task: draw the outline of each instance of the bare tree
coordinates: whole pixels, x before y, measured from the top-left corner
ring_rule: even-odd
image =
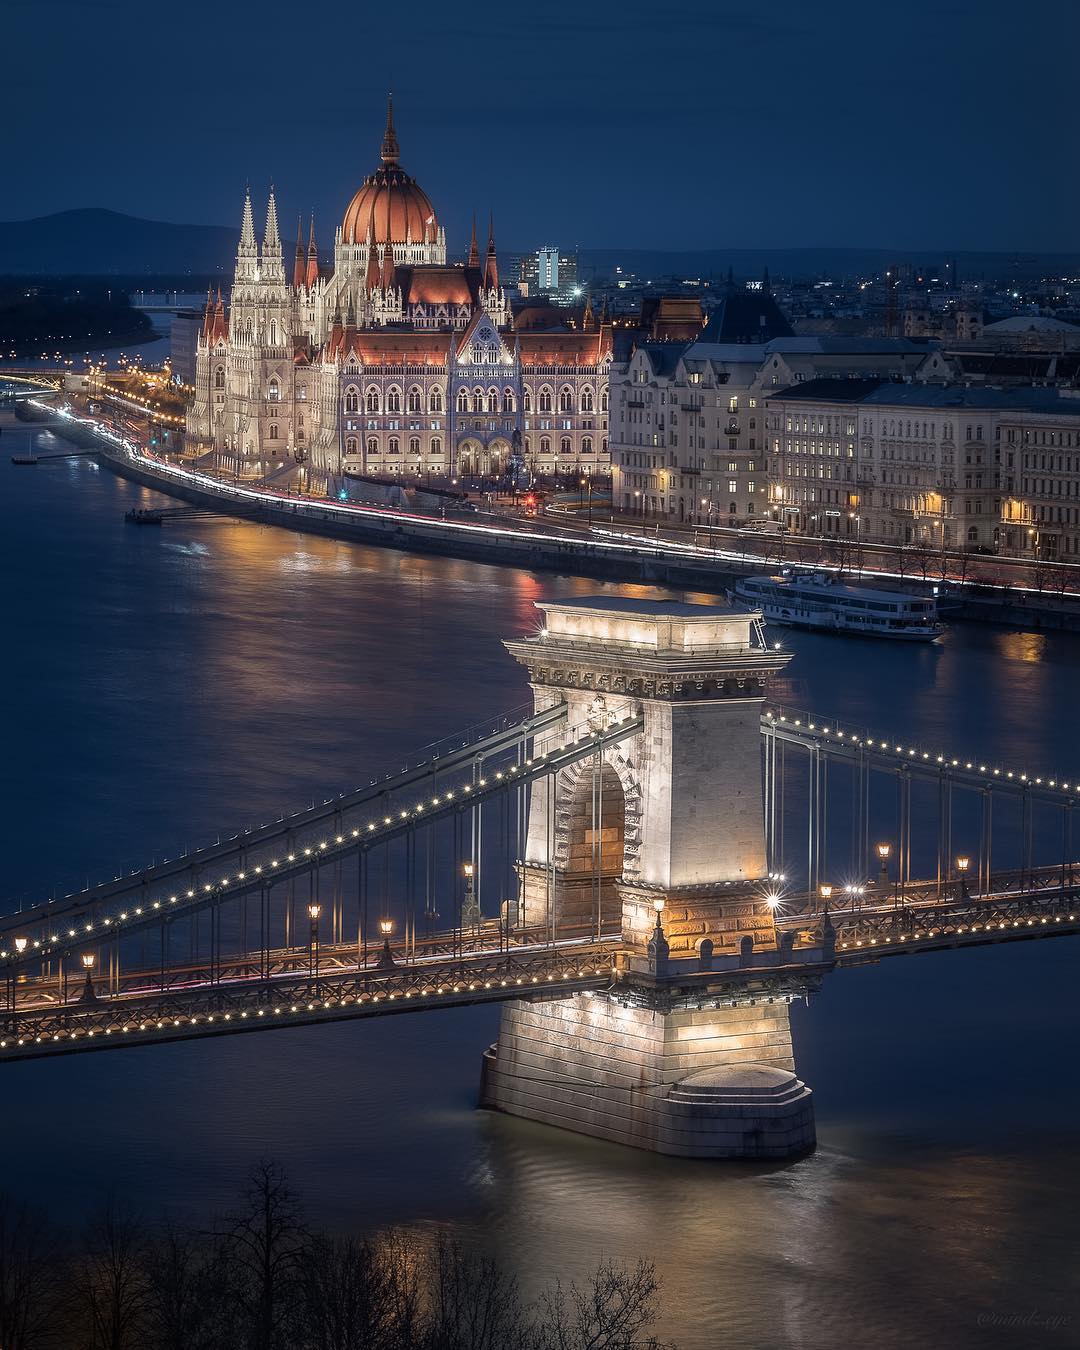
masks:
[[[142,1346],[149,1301],[149,1288],[146,1269],[147,1237],[140,1221],[110,1202],[104,1212],[92,1223],[85,1236],[83,1248],[77,1262],[74,1289],[77,1314],[81,1314],[84,1342],[88,1350],[127,1350]]]
[[[297,1315],[296,1342],[304,1350],[390,1350],[407,1343],[397,1337],[394,1278],[371,1243],[349,1236],[340,1238],[318,1237],[305,1250],[300,1269],[299,1292],[295,1307]]]
[[[229,1266],[232,1290],[243,1324],[244,1337],[251,1350],[280,1350],[288,1344],[289,1304],[295,1292],[307,1236],[298,1198],[288,1185],[283,1171],[274,1163],[265,1159],[250,1171],[241,1209],[228,1218],[221,1251]]]
[[[236,1344],[235,1320],[230,1292],[230,1269],[219,1241],[211,1241],[169,1226],[151,1247],[147,1263],[149,1290],[147,1313],[147,1345],[154,1350],[215,1350]]]
[[[516,1279],[495,1261],[469,1251],[461,1242],[443,1237],[433,1247],[426,1262],[430,1299],[424,1346],[432,1350],[510,1350],[523,1345],[527,1337],[527,1327]]]
[[[656,1320],[659,1283],[653,1264],[642,1259],[632,1270],[604,1259],[596,1268],[586,1288],[582,1289],[572,1283],[566,1288],[559,1282],[539,1300],[539,1319],[534,1331],[534,1350],[632,1350],[663,1350],[661,1343],[648,1333]]]
[[[39,1350],[59,1344],[59,1302],[56,1291],[60,1283],[60,1251],[56,1235],[44,1216],[3,1196],[0,1200],[0,1347],[4,1350]]]

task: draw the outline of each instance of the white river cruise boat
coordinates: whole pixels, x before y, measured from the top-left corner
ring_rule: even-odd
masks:
[[[934,642],[944,629],[938,617],[936,600],[930,596],[841,584],[830,574],[820,573],[798,576],[786,570],[779,576],[742,578],[728,592],[728,599],[758,608],[767,621],[801,628],[910,641]]]

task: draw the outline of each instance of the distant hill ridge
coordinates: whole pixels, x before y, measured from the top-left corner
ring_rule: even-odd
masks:
[[[236,227],[189,225],[147,220],[101,208],[83,208],[23,221],[0,222],[0,274],[158,276],[231,276],[238,236]],[[1080,253],[1013,256],[1007,253],[853,248],[740,248],[678,251],[608,248],[580,248],[579,253],[584,275],[613,273],[617,266],[642,278],[675,276],[687,279],[724,276],[731,266],[738,277],[758,277],[766,265],[774,276],[805,278],[862,275],[880,271],[892,263],[944,264],[949,256],[957,258],[961,280],[981,278],[1033,278],[1050,275],[1076,275],[1080,267]],[[286,260],[290,259],[293,241],[283,241]]]

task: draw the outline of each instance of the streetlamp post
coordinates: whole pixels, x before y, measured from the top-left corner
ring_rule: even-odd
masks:
[[[959,875],[960,889],[960,898],[965,901],[970,898],[968,888],[968,874],[970,866],[970,857],[965,855],[961,855],[956,858],[956,867]]]
[[[474,932],[480,927],[481,915],[475,885],[475,863],[467,860],[462,867],[465,879],[465,893],[461,913],[461,928],[470,927]]]
[[[396,968],[396,964],[390,944],[390,938],[393,932],[394,926],[393,920],[386,918],[379,921],[379,930],[383,938],[383,945],[377,967],[384,970]]]
[[[321,913],[321,905],[314,902],[308,905],[309,927],[309,978],[313,978],[317,985],[319,977],[320,951],[319,932],[319,921]]]
[[[95,953],[87,952],[81,955],[81,962],[85,972],[84,985],[80,1001],[84,1003],[96,1002],[97,996],[94,987],[92,973],[95,963]]]

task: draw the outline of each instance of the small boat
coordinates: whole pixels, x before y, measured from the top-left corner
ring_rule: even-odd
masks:
[[[925,595],[843,584],[830,574],[818,572],[798,577],[787,568],[780,576],[742,578],[727,592],[730,601],[743,603],[761,611],[767,621],[805,629],[911,641],[934,642],[945,629],[938,616],[936,599]]]

